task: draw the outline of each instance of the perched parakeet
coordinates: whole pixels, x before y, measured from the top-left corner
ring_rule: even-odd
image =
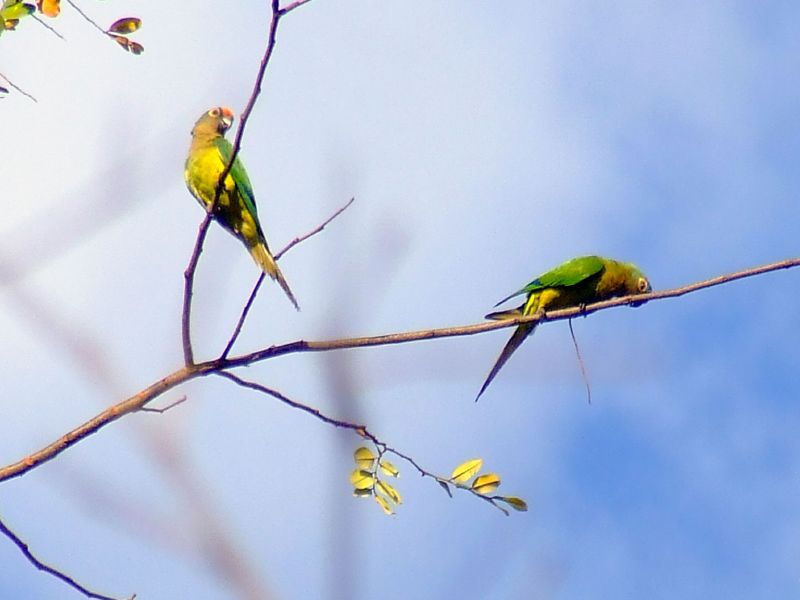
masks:
[[[500,301],[496,306],[518,295],[527,294],[526,302],[516,309],[486,314],[487,319],[500,320],[535,314],[539,311],[554,310],[584,305],[616,297],[648,293],[652,290],[649,281],[635,265],[597,256],[584,256],[567,261],[535,279],[523,288]],[[519,325],[505,346],[476,397],[478,399],[516,349],[535,328],[537,323],[527,323]]]
[[[295,307],[299,310],[298,303],[270,251],[258,219],[253,189],[244,167],[237,154],[214,209],[214,218],[233,235],[243,242],[259,267],[280,285]],[[202,114],[192,129],[192,140],[186,161],[184,175],[188,189],[201,204],[207,207],[213,202],[220,177],[232,154],[232,144],[223,136],[233,123],[234,115],[231,109],[226,107],[215,107]]]

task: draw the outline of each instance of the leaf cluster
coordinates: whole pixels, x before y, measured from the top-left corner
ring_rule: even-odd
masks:
[[[387,482],[384,477],[390,477],[395,478],[399,477],[399,470],[390,462],[383,457],[384,450],[379,449],[377,454],[365,446],[361,446],[354,451],[354,459],[356,467],[350,474],[350,481],[354,488],[353,496],[364,498],[373,497],[386,515],[394,515],[394,507],[402,503],[402,497],[395,487]]]

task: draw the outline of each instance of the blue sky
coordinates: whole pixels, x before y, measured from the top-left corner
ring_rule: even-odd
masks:
[[[160,401],[187,395],[189,401],[166,414],[128,416],[33,472],[0,487],[0,515],[43,558],[101,592],[145,599],[249,597],[205,562],[198,550],[218,528],[256,579],[250,593],[286,598],[788,598],[800,595],[800,478],[797,273],[789,270],[631,309],[614,309],[574,322],[594,394],[589,406],[566,323],[544,325],[512,358],[477,405],[472,400],[509,332],[323,355],[294,355],[259,364],[242,373],[333,415],[366,422],[375,434],[439,474],[476,455],[503,477],[501,492],[523,496],[532,509],[507,517],[463,493],[452,499],[397,459],[404,502],[395,518],[351,497],[347,479],[357,438],[220,380],[195,381]],[[316,0],[284,19],[264,89],[246,132],[242,152],[273,249],[313,227],[354,195],[357,203],[325,232],[291,251],[280,263],[303,309],[297,314],[274,284],[262,291],[237,349],[243,351],[292,340],[371,334],[477,322],[498,299],[565,259],[591,252],[637,262],[658,290],[797,254],[800,44],[795,3],[519,2],[357,3]],[[54,23],[67,43],[32,23],[2,37],[0,71],[38,98],[36,105],[16,93],[0,101],[3,123],[0,313],[0,464],[13,462],[179,366],[182,276],[202,213],[183,185],[182,170],[191,127],[200,112],[220,103],[243,110],[262,53],[267,20],[265,2],[240,2],[236,11],[202,1],[184,4],[81,3],[102,24],[130,12],[143,18],[143,56],[127,56],[81,21],[68,6]],[[238,242],[214,227],[203,255],[196,288],[194,339],[201,359],[219,352],[255,277],[255,267]],[[79,597],[27,564],[10,542],[0,542],[0,597],[45,599]]]

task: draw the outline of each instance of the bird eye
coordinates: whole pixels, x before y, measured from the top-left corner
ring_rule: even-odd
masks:
[[[220,113],[219,110],[219,108],[214,108],[210,110],[208,114],[212,117],[218,117]]]
[[[640,277],[638,280],[637,286],[640,293],[644,293],[648,291],[650,287],[649,283],[646,278]]]

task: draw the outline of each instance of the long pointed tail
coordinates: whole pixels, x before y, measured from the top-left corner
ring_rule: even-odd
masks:
[[[536,323],[531,324],[523,324],[517,327],[517,328],[503,349],[482,386],[475,400],[477,402],[480,397],[484,392],[500,370],[515,351],[522,343],[535,329]]]
[[[297,310],[301,310],[287,282],[267,247],[265,243],[260,243],[248,248],[255,261],[263,271],[269,275],[273,279],[277,281]]]

